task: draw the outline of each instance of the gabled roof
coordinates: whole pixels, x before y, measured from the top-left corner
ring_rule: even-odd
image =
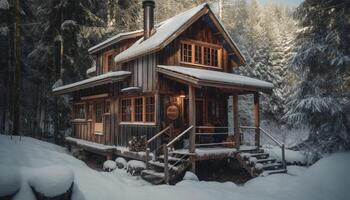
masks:
[[[244,63],[245,59],[238,49],[234,42],[226,30],[222,25],[215,15],[211,10],[208,4],[205,3],[198,6],[180,14],[173,17],[163,22],[158,24],[155,28],[156,30],[154,34],[146,40],[142,37],[126,50],[115,56],[115,62],[118,63],[126,62],[135,58],[141,56],[161,50],[176,38],[197,20],[204,15],[208,13],[210,18],[214,23],[214,24],[219,30],[223,35],[223,36],[236,55],[238,56],[242,63]]]
[[[93,54],[109,46],[117,43],[123,40],[137,37],[142,36],[143,36],[143,30],[136,30],[136,31],[121,33],[118,34],[100,43],[99,43],[92,47],[88,49],[88,52],[91,54]]]
[[[52,90],[53,95],[60,95],[65,94],[83,89],[84,89],[101,85],[115,82],[124,80],[126,78],[131,75],[131,72],[127,71],[117,71],[113,72],[108,72],[104,74],[100,75],[70,84],[69,84],[54,88]]]
[[[249,91],[260,91],[270,93],[273,88],[273,84],[271,83],[248,77],[230,73],[194,68],[177,66],[170,66],[158,65],[156,69],[158,72],[174,78],[179,79],[185,82],[196,85],[201,86],[207,86],[225,88],[239,89]]]

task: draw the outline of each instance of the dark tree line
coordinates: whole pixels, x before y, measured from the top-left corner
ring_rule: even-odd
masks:
[[[307,0],[296,9],[270,4],[262,6],[257,1],[235,0],[224,1],[218,0],[197,0],[193,1],[183,0],[170,1],[160,0],[156,2],[156,22],[162,21],[174,15],[204,2],[210,2],[214,11],[219,13],[223,22],[247,59],[247,65],[240,68],[235,72],[273,82],[275,86],[272,96],[263,96],[263,114],[265,119],[275,121],[291,128],[304,126],[310,129],[310,137],[299,148],[309,148],[319,152],[349,149],[349,121],[350,59],[349,0]],[[53,85],[67,84],[87,77],[85,72],[91,65],[92,61],[88,54],[87,49],[94,44],[120,32],[130,31],[142,28],[142,8],[141,0],[0,0],[0,132],[28,135],[36,137],[53,136],[59,143],[70,126],[68,121],[70,110],[68,97],[53,97],[50,93]],[[16,69],[15,39],[16,12],[18,17],[19,43],[18,64]],[[243,122],[250,120],[248,115],[242,114]],[[19,9],[15,10],[17,1]]]

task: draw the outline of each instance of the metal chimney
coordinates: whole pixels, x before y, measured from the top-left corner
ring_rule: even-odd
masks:
[[[153,33],[154,31],[154,15],[155,1],[153,0],[143,0],[144,17],[144,40],[148,39]]]

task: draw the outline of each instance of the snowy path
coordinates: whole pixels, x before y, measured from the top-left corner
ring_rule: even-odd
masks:
[[[17,166],[22,174],[24,180],[20,193],[16,196],[15,200],[30,200],[34,198],[27,184],[26,180],[34,170],[39,170],[38,167],[57,166],[64,166],[73,170],[75,174],[75,186],[73,196],[73,200],[93,200],[98,199],[105,200],[116,199],[155,200],[159,199],[178,200],[194,199],[207,200],[217,199],[224,200],[228,199],[253,200],[257,199],[262,200],[290,200],[347,200],[350,196],[350,191],[348,188],[350,184],[350,177],[348,174],[348,166],[350,166],[350,153],[341,153],[333,155],[320,161],[308,169],[300,167],[293,166],[289,168],[289,174],[282,174],[256,178],[248,182],[243,186],[238,186],[233,183],[202,182],[190,181],[183,181],[174,186],[160,185],[162,186],[152,186],[137,177],[132,177],[122,170],[117,170],[111,173],[103,172],[98,172],[89,168],[86,164],[67,154],[65,149],[52,144],[25,137],[20,142],[17,137],[12,141],[6,136],[0,135],[0,165],[4,165]]]

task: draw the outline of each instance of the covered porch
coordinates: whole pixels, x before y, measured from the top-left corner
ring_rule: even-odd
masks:
[[[251,78],[229,73],[218,71],[212,71],[196,68],[190,68],[178,66],[166,66],[158,65],[156,69],[159,75],[160,83],[160,93],[167,90],[166,96],[172,96],[177,104],[182,113],[179,120],[166,120],[166,124],[173,126],[174,131],[174,135],[166,146],[172,153],[189,154],[193,172],[195,170],[195,164],[196,160],[201,160],[225,158],[230,157],[239,152],[259,149],[260,143],[260,106],[259,102],[260,92],[271,93],[273,86],[271,83]],[[253,96],[253,115],[254,123],[249,127],[241,127],[239,121],[240,116],[238,99],[239,95],[247,95],[249,94]],[[250,137],[252,143],[247,147],[243,141],[241,130],[246,128],[255,132]],[[232,118],[228,117],[227,109],[229,100],[232,102]],[[232,120],[231,127],[229,125],[229,120]],[[162,118],[169,118],[169,116],[165,116]],[[169,107],[164,109],[169,110]]]

